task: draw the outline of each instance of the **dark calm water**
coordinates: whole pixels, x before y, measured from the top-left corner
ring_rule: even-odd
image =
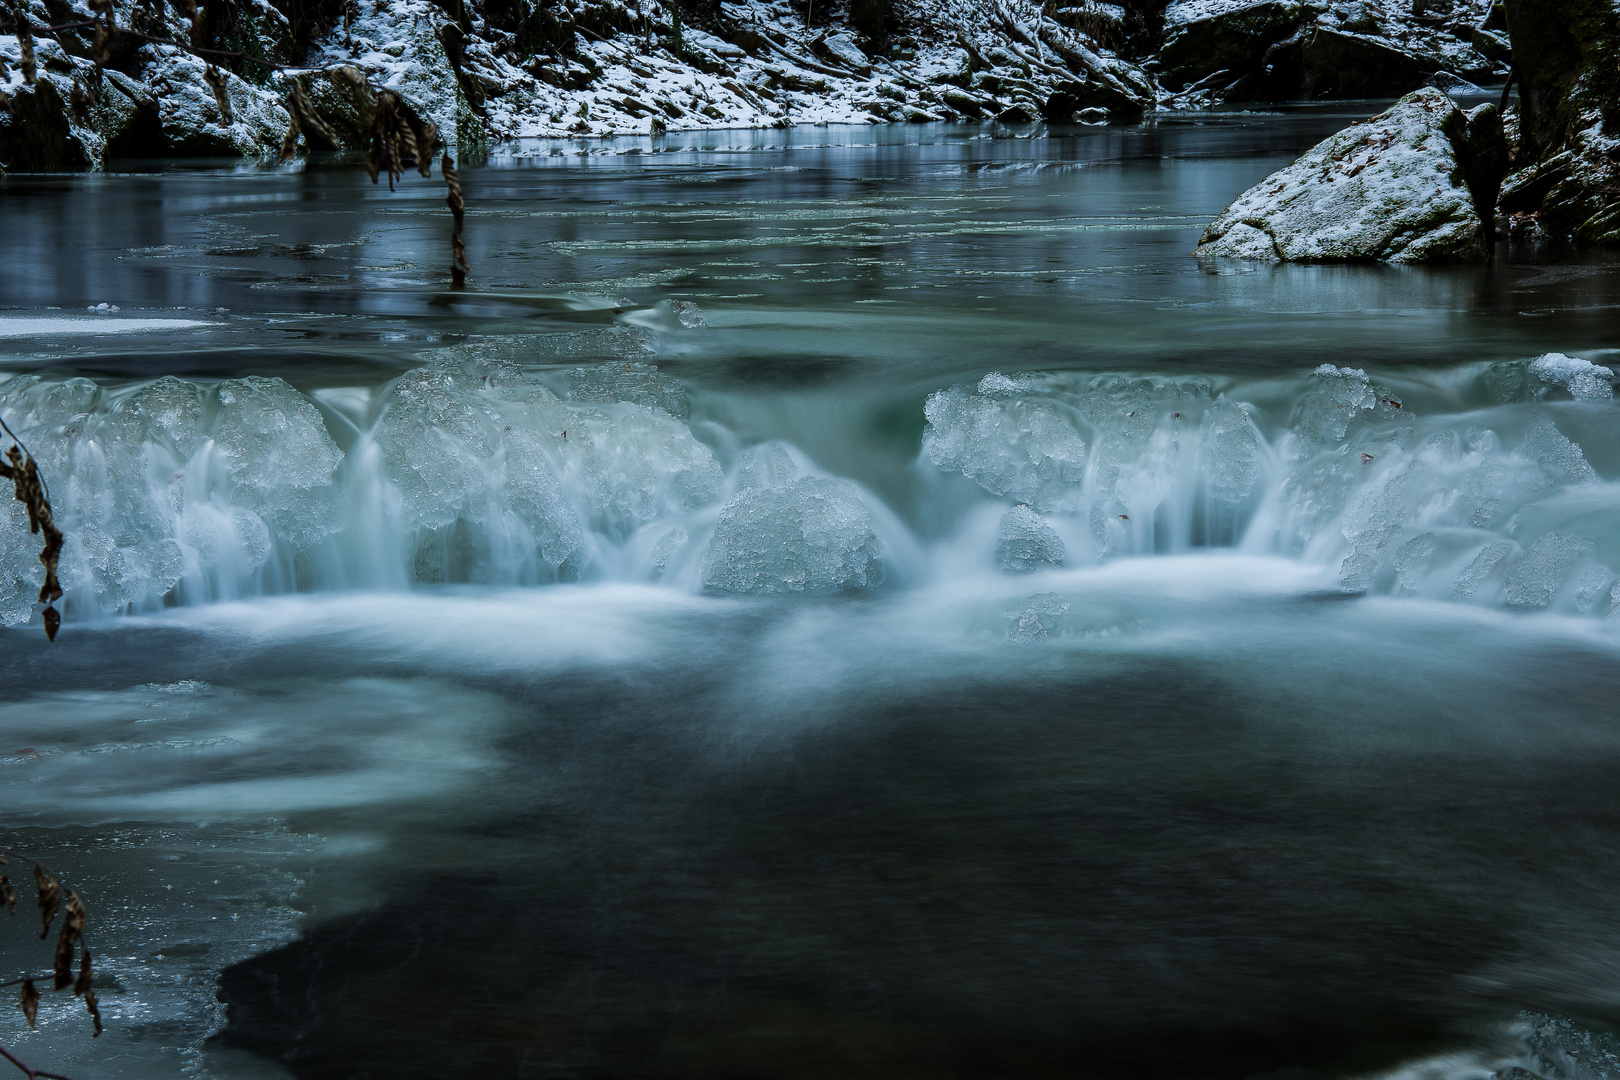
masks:
[[[343,159],[287,167],[133,164],[123,173],[0,178],[0,413],[40,457],[65,531],[66,624],[51,646],[29,602],[37,566],[20,509],[0,521],[0,618],[14,680],[0,720],[7,843],[48,860],[88,901],[108,1032],[92,1042],[75,1005],[46,996],[39,1032],[0,1020],[0,1039],[35,1065],[95,1077],[1218,1078],[1596,1076],[1592,1047],[1548,1051],[1546,1015],[1620,1025],[1619,861],[1620,441],[1606,367],[1620,357],[1620,262],[1441,268],[1200,264],[1188,255],[1205,223],[1239,192],[1375,103],[1040,132],[958,126],[814,128],[520,146],[463,170],[474,294],[444,295],[449,223],[440,183],[411,175],[392,195]],[[21,916],[3,946],[18,970],[49,965]]]

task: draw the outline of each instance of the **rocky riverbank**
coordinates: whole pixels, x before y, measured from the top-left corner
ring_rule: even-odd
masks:
[[[1024,0],[750,0],[203,0],[109,0],[112,32],[99,47],[92,0],[34,0],[11,11],[11,35],[1,36],[0,164],[13,170],[95,167],[115,157],[274,154],[288,125],[285,97],[295,77],[322,111],[341,114],[346,97],[303,72],[348,64],[409,100],[451,143],[469,149],[503,139],[837,123],[974,120],[1105,124],[1230,99],[1396,96],[1434,79],[1479,80],[1505,77],[1507,54],[1479,0],[1463,0],[1441,11],[1430,1],[1313,4],[1244,0],[1134,0],[1122,6],[1089,0],[1056,0],[1038,8]],[[27,23],[38,78],[28,81],[18,20]]]

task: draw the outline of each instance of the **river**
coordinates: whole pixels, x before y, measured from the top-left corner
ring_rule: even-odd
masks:
[[[31,601],[39,570],[21,506],[0,517],[0,620],[13,687],[0,711],[7,844],[48,861],[86,900],[107,1032],[93,1041],[78,1003],[47,992],[35,1033],[11,1010],[0,1040],[35,1066],[96,1078],[787,1077],[1485,1077],[1614,1050],[1553,1017],[1620,1025],[1620,822],[1612,795],[1620,754],[1620,439],[1606,366],[1620,359],[1620,262],[1513,263],[1471,268],[1201,264],[1189,255],[1203,226],[1238,193],[1377,103],[1167,115],[1146,126],[1030,130],[957,125],[807,128],[511,145],[462,170],[473,293],[443,293],[450,223],[438,177],[373,187],[352,158],[288,167],[196,162],[0,180],[0,413],[38,456],[67,539],[62,633],[48,644]],[[14,969],[48,967],[28,897],[0,947]]]

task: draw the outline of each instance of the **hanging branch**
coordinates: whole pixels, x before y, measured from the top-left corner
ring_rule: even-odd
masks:
[[[448,189],[446,202],[452,212],[454,223],[452,238],[452,289],[458,291],[465,290],[465,279],[468,271],[464,244],[462,238],[465,206],[458,175],[453,161],[447,153],[442,156],[440,167]]]
[[[31,26],[20,3],[14,3],[12,10],[15,23],[15,33],[18,39],[21,59],[21,70],[26,85],[34,85],[36,81],[36,63]]]

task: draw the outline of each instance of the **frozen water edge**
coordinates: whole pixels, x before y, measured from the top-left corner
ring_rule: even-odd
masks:
[[[33,316],[18,318],[0,316],[0,338],[17,338],[100,335],[105,334],[173,331],[212,325],[204,320],[143,318],[120,318],[109,316],[90,318],[78,316],[56,318]]]

